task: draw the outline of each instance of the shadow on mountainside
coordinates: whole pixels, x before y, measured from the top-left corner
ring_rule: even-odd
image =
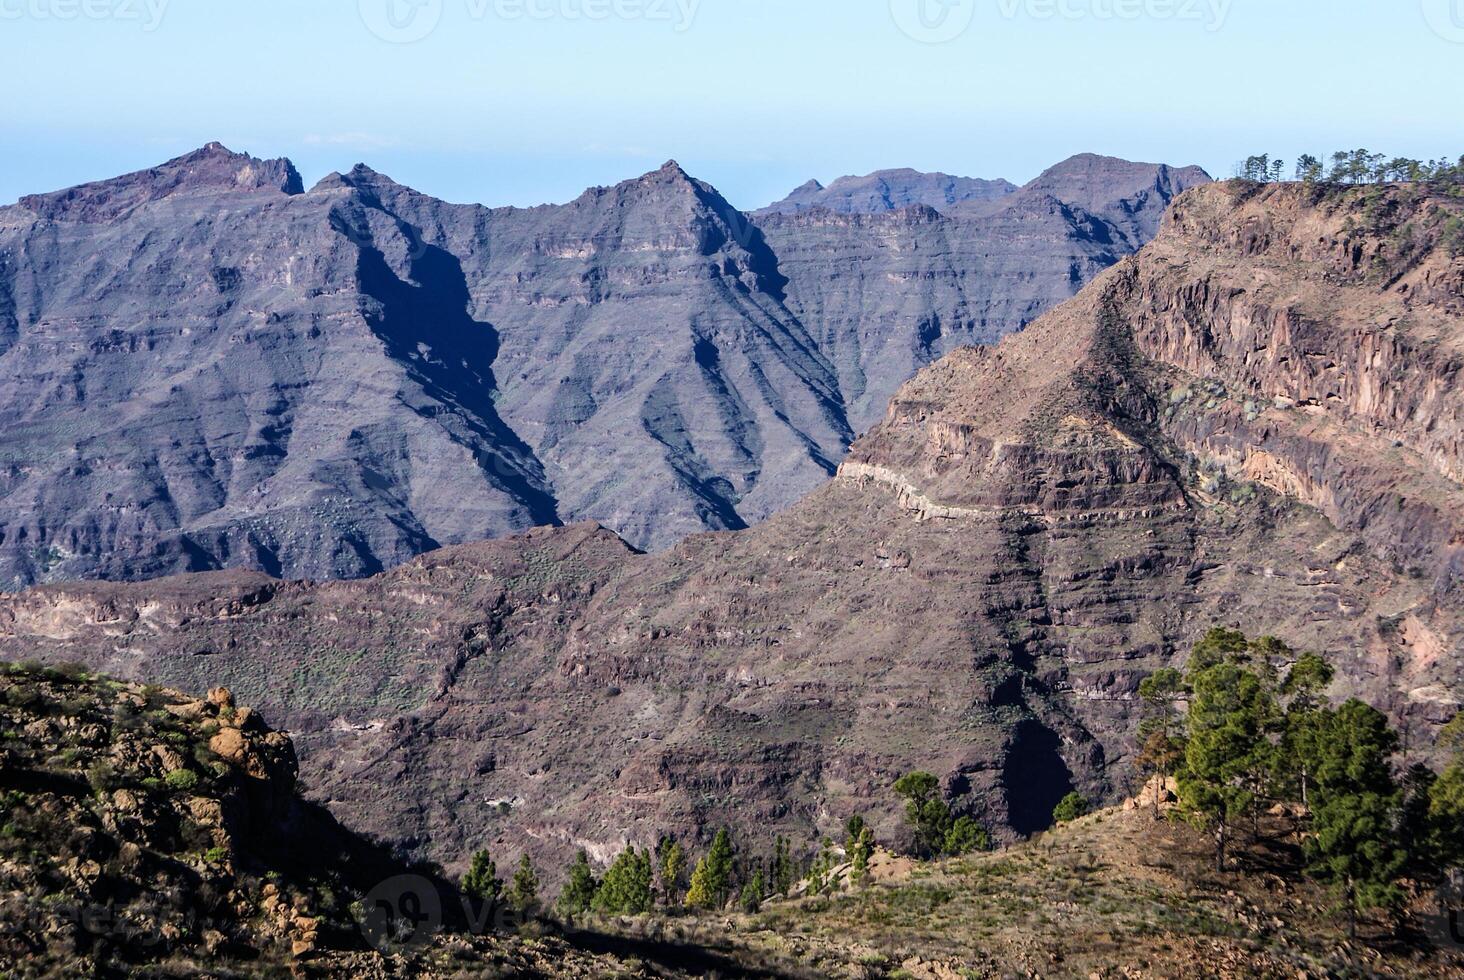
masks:
[[[371,329],[387,345],[389,353],[417,380],[431,397],[461,410],[460,418],[488,447],[478,453],[478,465],[529,510],[534,525],[560,525],[557,505],[536,454],[500,416],[493,397],[498,385],[491,366],[499,354],[499,336],[492,324],[474,320],[468,312],[470,299],[466,278],[459,259],[439,247],[422,244],[415,230],[407,230],[408,241],[420,243],[410,259],[410,282],[404,281],[392,270],[383,253],[371,244],[361,243],[358,273],[363,291],[381,304],[380,314],[366,316]],[[358,242],[358,235],[342,232]]]

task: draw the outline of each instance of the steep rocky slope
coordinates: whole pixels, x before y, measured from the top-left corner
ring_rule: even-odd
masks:
[[[463,274],[455,259],[439,251],[416,252],[404,229],[341,190],[303,194],[288,163],[257,161],[214,145],[159,169],[0,209],[0,413],[7,433],[0,443],[0,581],[13,583],[74,577],[131,578],[241,564],[292,577],[360,576],[376,572],[443,542],[466,540],[557,518],[541,465],[498,415],[491,398],[493,329],[469,318]],[[473,354],[473,365],[437,361],[423,353],[444,334]]]
[[[805,327],[783,304],[787,282],[761,234],[711,188],[670,163],[661,170],[615,187],[594,189],[564,207],[495,210],[443,204],[361,168],[336,180],[420,232],[426,245],[460,256],[475,319],[494,324],[500,339],[494,362],[496,406],[541,457],[565,517],[598,519],[638,545],[663,546],[697,530],[744,527],[827,480],[851,438],[837,378]]]
[[[1046,196],[974,223],[940,219],[918,209],[868,216],[871,223],[806,216],[762,229],[675,165],[556,207],[491,209],[440,203],[360,166],[306,191],[288,161],[259,161],[215,144],[154,169],[0,207],[0,422],[0,581],[13,587],[72,578],[134,579],[236,566],[288,577],[351,578],[377,573],[426,550],[564,520],[597,519],[639,547],[662,548],[697,530],[742,528],[791,503],[831,477],[855,433],[872,422],[899,383],[956,342],[991,339],[1019,327],[1128,251],[1107,223]]]
[[[120,674],[191,686],[224,681],[293,730],[311,790],[350,826],[452,864],[485,839],[559,861],[577,845],[604,859],[627,839],[647,843],[664,829],[693,834],[727,820],[806,838],[863,810],[889,840],[899,832],[888,785],[913,766],[940,772],[953,799],[1007,838],[1045,826],[1054,803],[1071,788],[1110,798],[1127,777],[1136,683],[1213,624],[1226,623],[1330,653],[1343,675],[1338,687],[1387,707],[1426,747],[1429,726],[1449,719],[1461,701],[1455,420],[1464,261],[1440,243],[1459,201],[1409,186],[1337,191],[1224,184],[1189,192],[1154,245],[1104,275],[1080,297],[994,348],[955,351],[902,388],[881,425],[857,443],[836,480],[749,532],[696,536],[659,555],[640,555],[592,523],[434,553],[370,581],[308,585],[230,573],[138,585],[54,585],[0,600],[0,654],[78,658]]]
[[[1156,235],[1168,204],[1186,189],[1209,183],[1212,179],[1203,169],[1193,166],[1183,167],[1135,162],[1090,153],[1077,155],[1047,170],[1019,190],[1021,196],[1055,198],[1108,222],[1135,250]],[[1000,198],[990,204],[973,198],[951,209],[954,214],[985,212],[1004,203]]]
[[[1082,154],[1047,171],[1026,186],[998,195],[966,195],[945,203],[926,193],[918,205],[906,208],[844,207],[838,200],[806,207],[768,209],[757,216],[789,279],[788,304],[809,328],[838,375],[852,428],[863,433],[880,419],[894,391],[920,368],[963,345],[993,343],[1071,297],[1097,275],[1151,239],[1173,196],[1210,179],[1197,167],[1184,170]],[[899,199],[920,199],[923,183],[905,175]]]

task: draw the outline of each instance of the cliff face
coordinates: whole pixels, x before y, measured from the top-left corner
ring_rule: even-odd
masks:
[[[405,231],[342,189],[303,194],[273,165],[214,146],[153,171],[0,210],[0,412],[7,430],[0,462],[0,582],[19,583],[75,577],[136,578],[239,564],[294,578],[371,575],[437,544],[555,519],[541,465],[496,414],[483,366],[435,362],[426,352],[442,333],[472,352],[492,349],[493,328],[470,319],[461,269],[449,255],[415,251]]]
[[[12,587],[73,578],[140,579],[187,571],[246,567],[289,578],[353,578],[374,574],[430,549],[563,521],[597,519],[640,547],[663,548],[696,531],[742,528],[795,501],[831,477],[851,441],[912,372],[960,342],[989,340],[1021,326],[1132,249],[1107,223],[1046,196],[984,219],[955,220],[913,207],[854,219],[821,211],[763,228],[675,165],[556,207],[491,209],[438,202],[361,166],[304,191],[289,161],[260,161],[215,144],[154,169],[0,207],[0,420],[7,434],[0,456],[0,582]]]
[[[1434,578],[1441,595],[1452,590],[1461,569],[1460,495],[1464,472],[1459,375],[1463,364],[1464,268],[1439,238],[1450,220],[1458,220],[1459,204],[1402,187],[1307,196],[1292,188],[1195,196],[1173,217],[1173,227],[1140,261],[1132,312],[1135,343],[1143,353],[1229,391],[1230,403],[1217,412],[1194,404],[1195,392],[1175,392],[1172,430],[1178,442],[1235,477],[1250,479],[1318,508],[1340,527],[1359,534],[1372,550],[1410,573]]]
[[[881,418],[892,394],[919,368],[964,345],[995,342],[1076,293],[1085,283],[1132,251],[1105,223],[1054,198],[1013,195],[1010,205],[978,218],[948,218],[927,207],[874,215],[842,215],[824,210],[758,219],[790,280],[787,303],[809,327],[837,373],[853,429],[863,433]]]

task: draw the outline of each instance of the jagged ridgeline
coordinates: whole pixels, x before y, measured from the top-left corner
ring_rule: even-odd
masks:
[[[1028,323],[1149,239],[1172,195],[1207,178],[1202,172],[1085,156],[1061,164],[1025,188],[908,172],[871,178],[882,190],[781,214],[746,215],[674,164],[616,186],[592,189],[570,204],[526,209],[447,205],[361,166],[306,189],[288,160],[261,161],[215,144],[145,172],[38,196],[0,210],[0,524],[0,586],[83,578],[129,580],[230,567],[290,578],[354,578],[379,573],[426,551],[559,522],[598,521],[640,548],[663,549],[693,532],[743,528],[796,501],[831,477],[854,437],[877,422],[893,392],[919,368],[963,343],[991,341]]]
[[[148,583],[53,585],[0,599],[0,649],[6,656],[69,660],[193,690],[224,683],[295,734],[308,790],[350,828],[459,870],[477,848],[499,840],[557,870],[581,847],[606,864],[630,840],[645,849],[666,832],[693,841],[713,827],[753,824],[796,841],[814,839],[862,812],[881,841],[898,839],[903,816],[888,787],[914,769],[935,774],[945,803],[1007,842],[1043,828],[1071,791],[1099,803],[1119,798],[1134,769],[1139,683],[1218,623],[1328,654],[1338,671],[1330,696],[1356,695],[1385,710],[1419,752],[1460,704],[1461,365],[1464,263],[1453,237],[1462,204],[1449,187],[1225,184],[1197,187],[1178,197],[1159,236],[1063,306],[994,347],[953,351],[902,387],[881,423],[855,443],[837,478],[762,524],[742,533],[693,537],[660,554],[639,554],[601,526],[581,524],[435,552],[363,582],[284,583],[237,571]]]

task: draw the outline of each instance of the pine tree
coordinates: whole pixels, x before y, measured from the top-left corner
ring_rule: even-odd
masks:
[[[760,911],[765,897],[765,890],[766,886],[764,872],[759,868],[753,875],[751,879],[743,889],[741,899],[743,910],[749,914],[754,914]]]
[[[464,894],[490,905],[496,905],[502,893],[503,883],[497,876],[495,864],[492,860],[488,850],[484,849],[474,854],[467,875],[462,879],[461,889]]]
[[[597,912],[609,915],[640,915],[650,912],[654,906],[652,886],[653,872],[653,861],[649,850],[641,852],[632,845],[619,855],[606,872],[592,903],[592,908]]]
[[[1323,163],[1317,158],[1306,153],[1297,160],[1295,175],[1297,180],[1309,185],[1314,184],[1322,180],[1324,175]]]
[[[507,900],[519,914],[526,919],[533,918],[539,910],[538,877],[528,854],[524,854],[511,881]]]
[[[1202,668],[1189,679],[1193,694],[1188,719],[1188,739],[1178,780],[1181,800],[1192,821],[1208,828],[1214,835],[1217,870],[1224,871],[1227,848],[1234,828],[1240,817],[1253,812],[1259,781],[1272,762],[1273,752],[1267,735],[1275,714],[1274,701],[1258,673],[1227,660]],[[1206,655],[1200,663],[1214,662]]]
[[[674,905],[684,889],[687,858],[685,850],[678,841],[668,838],[663,840],[659,850],[659,874],[662,902],[667,905]]]
[[[693,873],[686,903],[693,907],[707,909],[720,909],[726,906],[730,890],[734,856],[729,832],[725,829],[719,831],[708,854],[699,861]]]
[[[772,870],[772,886],[776,894],[787,896],[790,892],[799,875],[796,865],[791,856],[789,840],[780,835],[776,838]]]
[[[905,800],[907,821],[913,831],[916,854],[922,857],[934,857],[943,851],[952,820],[949,808],[939,797],[939,779],[929,772],[915,771],[902,776],[894,785],[894,792]]]
[[[1360,701],[1351,700],[1336,711],[1324,711],[1315,778],[1314,832],[1305,845],[1311,874],[1332,884],[1341,894],[1349,918],[1349,935],[1355,937],[1358,912],[1368,908],[1393,907],[1402,900],[1397,881],[1406,863],[1406,855],[1397,842],[1396,819],[1401,799],[1388,762],[1399,744],[1384,715]]]
[[[567,881],[558,899],[557,910],[561,915],[570,916],[582,914],[590,910],[599,886],[590,866],[587,853],[581,849],[571,865]]]
[[[1144,706],[1144,718],[1139,727],[1140,737],[1144,740],[1136,763],[1141,772],[1153,773],[1159,777],[1161,789],[1168,784],[1170,775],[1183,758],[1183,741],[1178,714],[1178,703],[1187,692],[1181,672],[1166,667],[1141,680],[1139,694]],[[1159,816],[1160,791],[1153,794],[1153,814],[1156,821]]]
[[[1456,761],[1445,769],[1431,788],[1429,803],[1429,851],[1437,858],[1439,868],[1443,869],[1464,867],[1464,764]]]
[[[851,865],[850,876],[851,882],[855,884],[862,884],[868,876],[869,864],[875,850],[875,843],[872,831],[868,826],[863,826],[850,854]]]
[[[1441,869],[1464,867],[1464,713],[1460,713],[1441,731],[1438,746],[1451,754],[1451,760],[1430,790],[1429,809],[1429,849]]]
[[[1424,764],[1416,764],[1408,769],[1401,781],[1401,804],[1398,835],[1399,845],[1407,855],[1409,875],[1425,880],[1437,873],[1445,863],[1436,850],[1432,815],[1434,791],[1440,778]]]
[[[1321,656],[1309,653],[1299,658],[1290,670],[1280,691],[1289,701],[1286,707],[1281,746],[1277,759],[1289,778],[1295,779],[1303,807],[1309,809],[1312,772],[1316,765],[1320,733],[1318,727],[1323,693],[1335,676],[1335,669]]]
[[[1193,676],[1211,667],[1227,662],[1242,664],[1249,661],[1250,642],[1243,632],[1219,627],[1211,629],[1193,648],[1188,665],[1189,674]]]

